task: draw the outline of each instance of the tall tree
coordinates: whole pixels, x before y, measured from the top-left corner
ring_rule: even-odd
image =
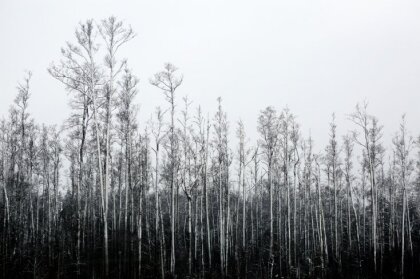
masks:
[[[170,180],[171,202],[171,208],[170,212],[171,220],[171,241],[170,272],[172,276],[175,276],[175,222],[176,224],[175,215],[175,182],[177,158],[177,142],[178,140],[176,136],[175,125],[175,93],[177,89],[182,83],[183,79],[182,75],[180,76],[176,74],[177,68],[173,65],[167,62],[164,66],[164,70],[157,73],[154,76],[150,81],[152,85],[162,90],[166,100],[170,105],[170,114],[169,141],[170,149],[168,154],[170,162]]]
[[[413,142],[412,137],[408,135],[406,124],[405,115],[403,115],[398,134],[394,137],[393,141],[398,169],[399,184],[402,194],[402,200],[401,233],[401,265],[400,274],[401,278],[404,278],[404,267],[405,263],[404,261],[406,245],[405,240],[407,234],[411,240],[411,229],[408,225],[408,230],[406,223],[406,218],[409,219],[409,215],[406,215],[407,209],[408,208],[407,201],[407,188],[411,180],[409,179],[413,169],[413,161],[410,157],[410,152],[412,148]]]
[[[338,179],[337,179],[339,167],[339,153],[338,144],[336,138],[336,132],[335,113],[332,116],[332,121],[330,124],[330,135],[329,144],[326,149],[326,159],[327,169],[328,183],[332,183],[333,198],[334,210],[333,214],[334,218],[334,255],[337,261],[340,262],[339,246],[338,223],[338,206],[337,189]]]
[[[376,161],[377,159],[376,154],[379,143],[378,142],[382,135],[381,133],[382,127],[377,124],[378,122],[376,118],[367,114],[367,102],[363,106],[357,105],[354,113],[350,115],[350,120],[362,130],[362,140],[359,140],[357,132],[353,132],[353,138],[359,145],[363,147],[366,155],[371,188],[372,218],[372,234],[373,254],[374,272],[377,273],[377,248],[378,244],[377,235],[377,196],[376,173]]]
[[[262,137],[261,145],[264,150],[265,158],[267,165],[268,184],[269,192],[269,229],[270,233],[269,248],[269,257],[268,264],[269,278],[273,277],[274,258],[273,249],[274,244],[273,225],[274,220],[273,217],[273,182],[272,173],[274,157],[275,151],[278,146],[279,136],[279,119],[277,115],[276,110],[272,107],[268,107],[262,111],[258,119],[258,129]]]

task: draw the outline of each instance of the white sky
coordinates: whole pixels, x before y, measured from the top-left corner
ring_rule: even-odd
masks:
[[[213,114],[217,107],[216,98],[221,95],[232,127],[236,127],[236,121],[242,117],[251,138],[256,139],[256,122],[259,111],[271,104],[279,110],[287,105],[297,116],[305,136],[310,130],[318,149],[327,144],[329,123],[333,112],[337,114],[338,132],[341,134],[354,127],[346,118],[357,102],[368,101],[370,112],[378,117],[384,128],[386,146],[390,145],[391,136],[397,130],[401,114],[406,112],[409,129],[416,136],[420,131],[417,121],[420,117],[420,1],[353,0],[349,1],[243,1],[187,1],[183,0],[165,1],[36,1],[0,0],[0,116],[6,116],[16,93],[16,86],[27,68],[33,72],[30,110],[36,121],[59,125],[69,115],[68,98],[62,85],[47,74],[47,68],[51,62],[59,60],[61,47],[68,41],[74,41],[74,30],[79,22],[91,18],[98,20],[113,15],[131,25],[138,36],[121,51],[140,80],[138,101],[141,105],[140,121],[144,121],[158,104],[166,106],[163,96],[148,83],[149,78],[162,68],[164,62],[173,62],[184,75],[184,84],[180,87],[178,98],[181,106],[181,96],[187,94],[196,105],[201,104],[204,110]]]

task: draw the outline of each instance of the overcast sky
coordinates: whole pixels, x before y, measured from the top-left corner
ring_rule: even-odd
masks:
[[[419,134],[420,104],[420,1],[353,0],[349,1],[260,1],[214,1],[156,1],[75,1],[40,1],[0,0],[0,86],[0,116],[6,116],[16,93],[16,84],[23,77],[25,68],[33,72],[30,111],[37,121],[49,124],[60,124],[69,115],[68,96],[61,84],[48,75],[47,68],[51,62],[59,60],[61,47],[68,41],[74,41],[74,30],[78,23],[90,18],[97,20],[113,15],[131,25],[138,37],[125,46],[121,53],[140,80],[138,101],[141,105],[140,121],[145,121],[157,105],[166,106],[163,96],[147,82],[153,74],[161,69],[164,62],[173,62],[184,75],[184,83],[179,90],[179,101],[186,93],[196,105],[201,104],[206,112],[213,114],[217,106],[216,97],[221,96],[232,127],[242,118],[251,137],[255,140],[257,114],[269,104],[280,110],[287,105],[297,116],[305,136],[310,132],[319,148],[327,143],[329,122],[334,111],[337,115],[338,131],[341,135],[354,126],[346,119],[358,101],[368,100],[370,112],[378,117],[384,128],[386,147],[390,144],[391,135],[397,130],[401,114],[406,113],[409,128],[414,136]]]

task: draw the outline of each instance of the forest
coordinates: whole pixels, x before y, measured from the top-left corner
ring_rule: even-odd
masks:
[[[406,121],[417,121],[403,116],[390,144],[383,140],[383,125],[369,110],[367,102],[356,103],[352,112],[337,112],[346,115],[351,130],[342,135],[337,134],[335,115],[332,111],[327,145],[316,151],[311,136],[303,134],[296,116],[283,104],[262,108],[256,121],[259,138],[254,143],[248,138],[244,122],[228,119],[221,97],[214,97],[214,111],[206,111],[178,92],[183,83],[182,71],[168,62],[153,77],[145,77],[144,86],[152,86],[161,92],[162,102],[151,118],[139,121],[138,112],[139,80],[119,51],[137,35],[129,25],[113,16],[102,20],[88,20],[79,24],[63,45],[60,59],[51,63],[47,70],[53,82],[62,83],[63,98],[68,98],[71,113],[63,124],[50,126],[39,123],[30,115],[32,72],[26,72],[17,86],[16,98],[0,121],[0,278],[405,278],[416,278],[420,271],[420,135],[414,136],[407,129]]]

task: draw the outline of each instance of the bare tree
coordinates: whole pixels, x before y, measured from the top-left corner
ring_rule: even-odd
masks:
[[[171,249],[170,272],[172,276],[175,276],[175,222],[176,224],[175,215],[175,182],[176,154],[176,140],[177,142],[175,127],[175,92],[182,83],[184,77],[176,75],[177,68],[173,65],[167,62],[164,66],[164,70],[155,74],[154,78],[149,81],[154,86],[162,90],[165,96],[166,100],[170,105],[170,113],[171,117],[169,131],[170,150],[168,155],[170,159],[170,178],[171,200]]]
[[[377,143],[381,137],[381,127],[377,125],[377,119],[367,114],[367,102],[361,108],[360,104],[356,106],[356,111],[350,115],[350,120],[362,130],[362,140],[359,140],[357,132],[353,132],[353,138],[359,145],[363,147],[366,154],[368,166],[371,187],[372,215],[372,233],[373,253],[374,271],[377,272],[377,205],[376,172],[376,155]]]
[[[273,107],[268,107],[262,111],[259,117],[258,122],[258,129],[263,139],[261,142],[261,145],[264,150],[265,157],[267,165],[268,172],[269,200],[269,219],[270,224],[269,228],[270,232],[269,257],[268,265],[269,269],[269,278],[273,277],[274,258],[273,249],[274,244],[273,227],[273,185],[272,172],[274,156],[279,140],[279,120],[275,110]]]
[[[407,206],[407,187],[409,186],[410,180],[409,179],[413,169],[413,161],[410,157],[410,152],[412,148],[413,143],[413,139],[409,136],[406,128],[406,124],[405,115],[403,115],[402,120],[400,126],[400,130],[398,134],[394,137],[393,142],[395,150],[396,160],[397,158],[398,173],[402,195],[402,205],[401,228],[401,267],[400,274],[401,278],[404,278],[404,261],[405,251],[406,221],[407,217],[409,220],[409,215],[406,216]],[[411,238],[411,230],[409,225],[407,235]]]
[[[339,242],[338,227],[338,207],[337,188],[338,181],[337,177],[340,163],[338,158],[339,154],[338,144],[336,138],[336,132],[335,113],[332,116],[332,121],[330,124],[330,135],[329,144],[326,149],[326,159],[327,169],[328,183],[332,183],[334,209],[333,217],[334,215],[334,254],[337,261],[340,262]]]
[[[159,182],[160,178],[159,169],[160,168],[159,161],[159,154],[161,143],[165,135],[162,130],[163,128],[163,113],[159,107],[158,107],[155,114],[156,116],[156,121],[151,123],[152,129],[152,133],[154,138],[155,146],[151,148],[155,154],[154,180],[155,202],[155,246],[160,246],[160,270],[162,278],[166,277],[165,276],[164,266],[165,266],[163,249],[164,241],[165,240],[159,241],[159,235],[163,236],[163,227],[161,235],[159,233],[160,215],[159,208],[160,210],[159,202],[160,204],[159,197]],[[155,251],[158,252],[158,250]]]

